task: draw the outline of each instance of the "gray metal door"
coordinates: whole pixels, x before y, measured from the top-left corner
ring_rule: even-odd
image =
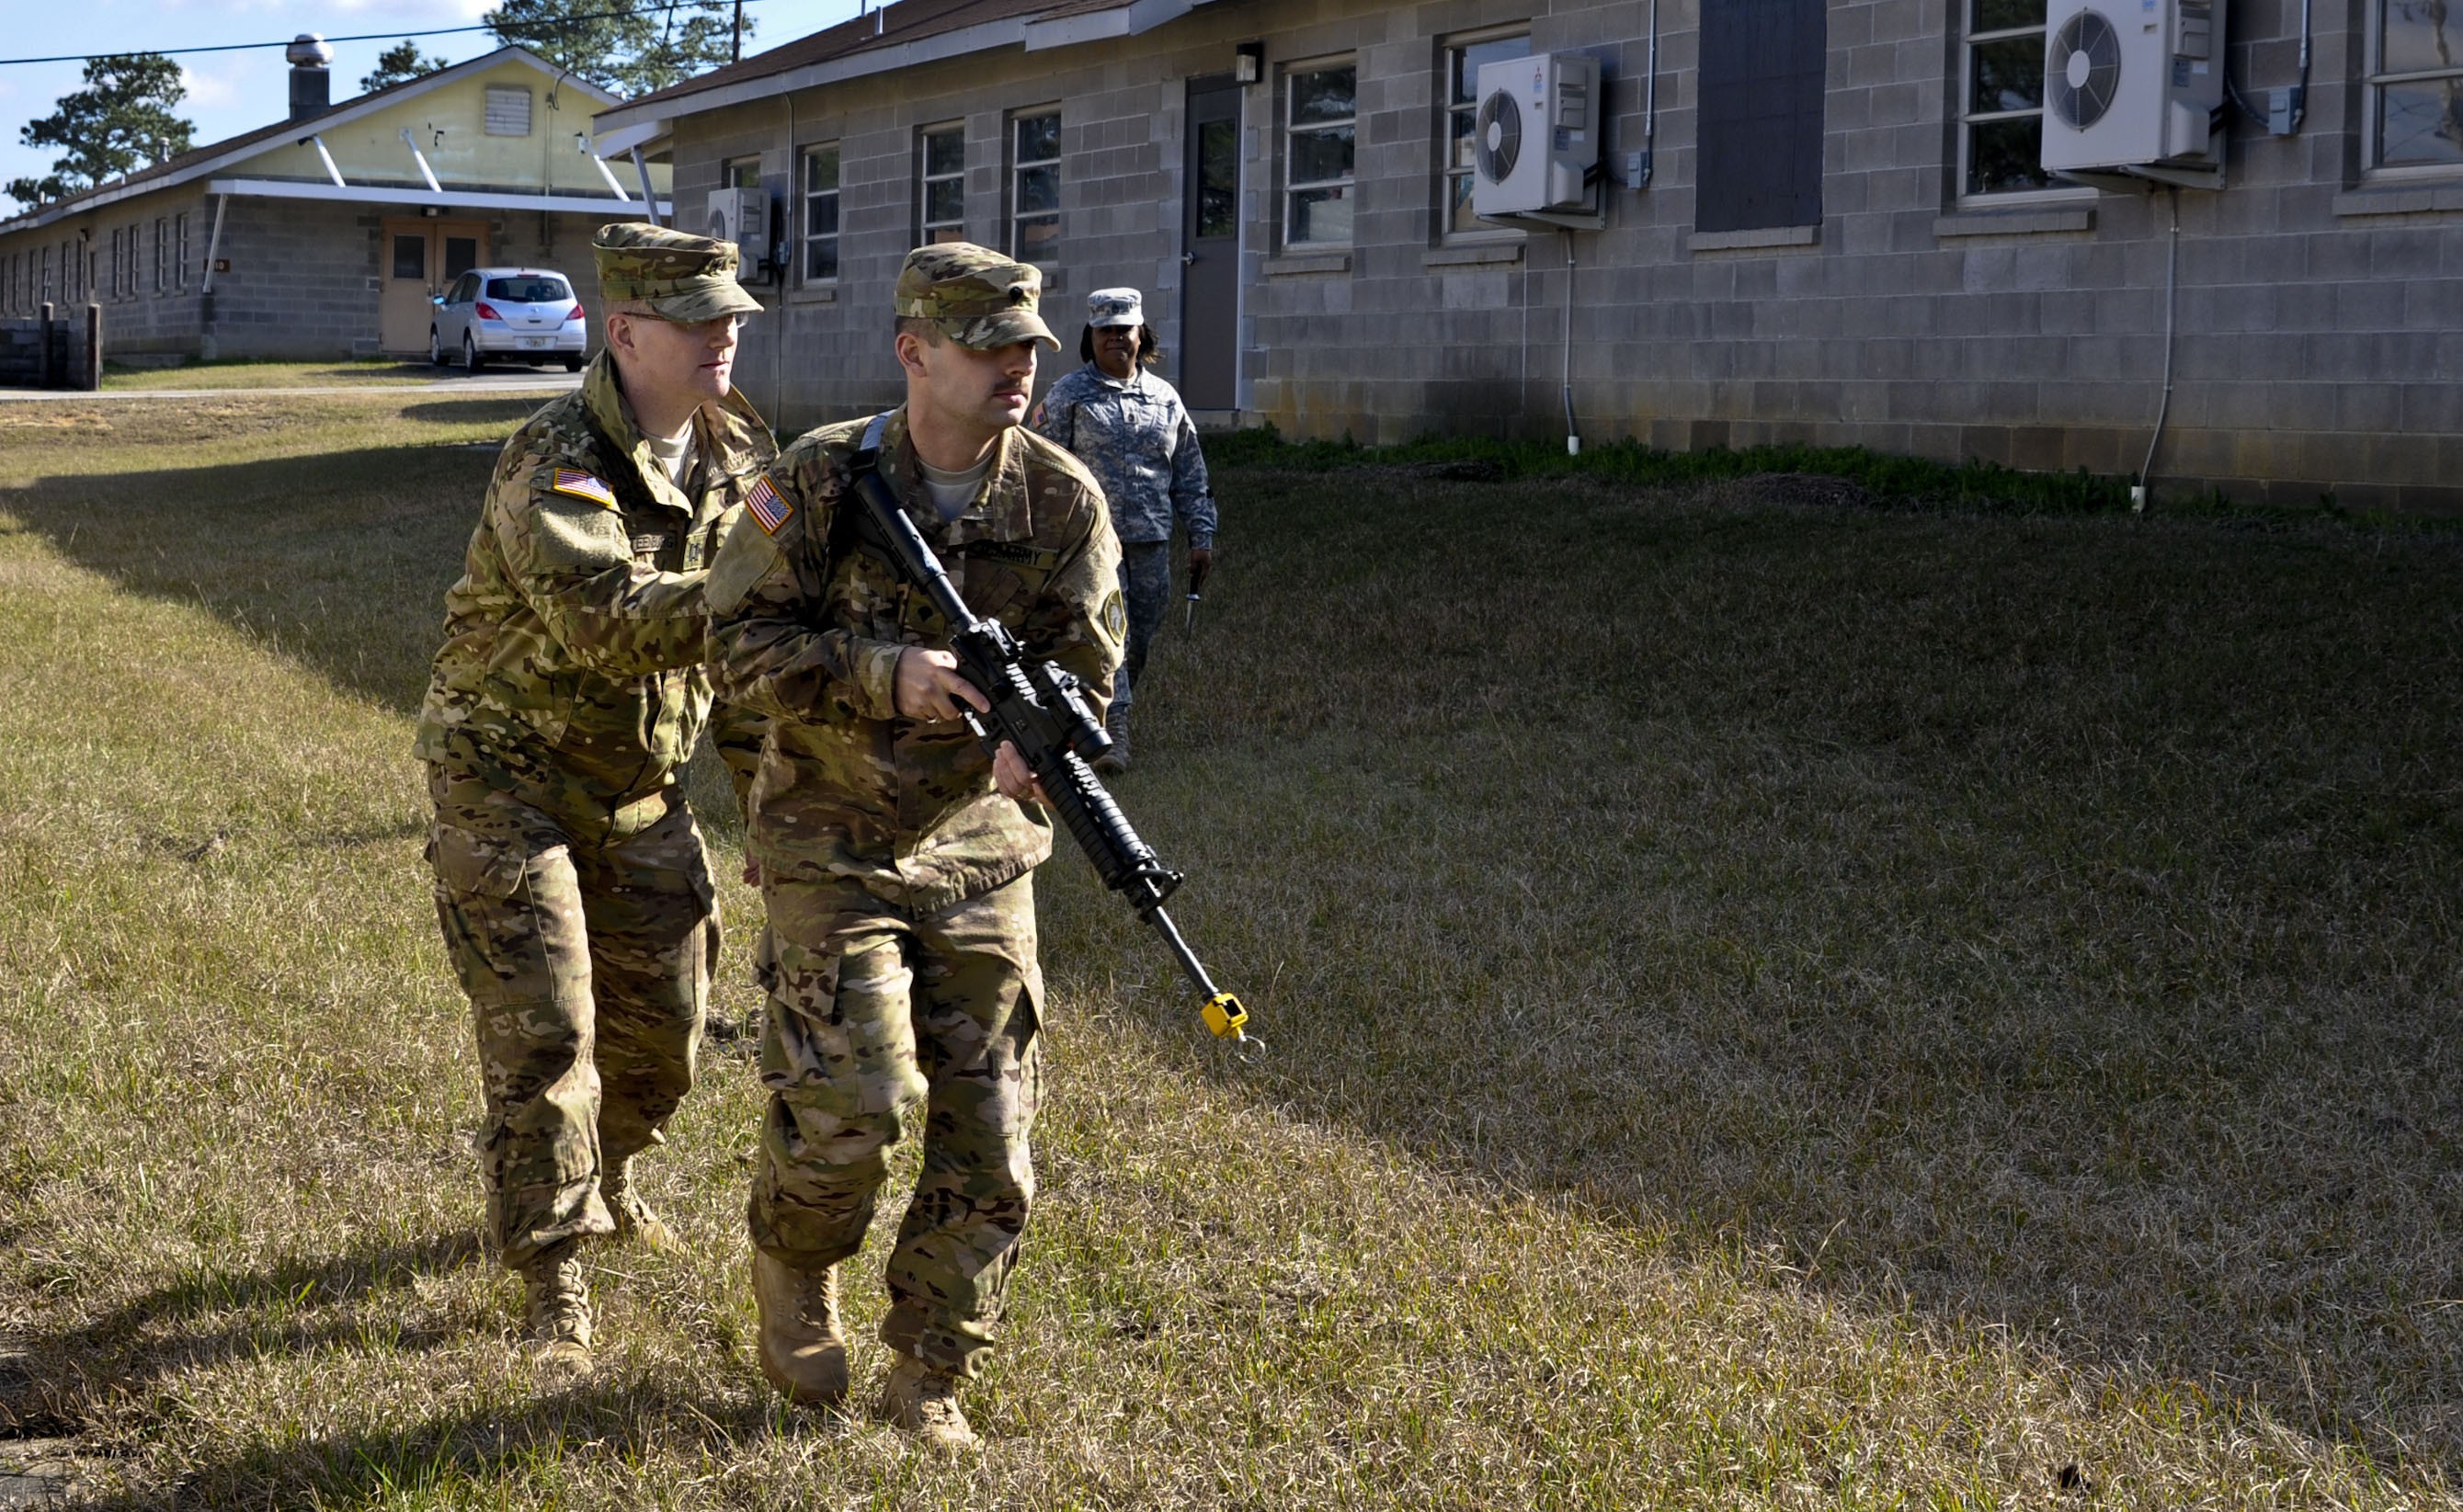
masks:
[[[1240,88],[1228,75],[1189,81],[1185,179],[1183,297],[1179,387],[1188,407],[1199,410],[1228,410],[1235,407],[1240,191]]]

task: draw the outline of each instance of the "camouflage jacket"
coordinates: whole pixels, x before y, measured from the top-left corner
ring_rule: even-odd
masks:
[[[1033,428],[1083,460],[1103,487],[1118,536],[1124,544],[1169,542],[1176,522],[1187,530],[1190,547],[1210,549],[1217,523],[1209,477],[1193,421],[1172,385],[1141,368],[1127,381],[1114,379],[1090,363],[1056,381],[1033,415]]]
[[[738,393],[695,414],[696,459],[680,493],[652,456],[621,399],[611,359],[603,354],[591,365],[581,390],[542,407],[504,444],[466,555],[465,574],[447,594],[446,636],[419,718],[414,753],[447,771],[477,778],[555,812],[597,815],[625,830],[624,809],[641,807],[640,823],[653,822],[665,806],[643,804],[670,784],[710,718],[713,695],[706,669],[706,572],[725,529],[777,449],[765,423]],[[742,796],[759,747],[759,722],[730,715],[714,733]]]
[[[833,521],[861,505],[845,492],[862,421],[819,428],[791,444],[769,473],[774,494],[758,495],[729,533],[710,574],[712,664],[722,694],[771,719],[752,794],[749,852],[773,878],[854,877],[888,902],[925,912],[997,888],[1038,865],[1052,849],[1049,818],[998,793],[988,758],[962,723],[920,724],[895,715],[894,670],[905,646],[946,646],[948,628],[926,595]],[[1117,582],[1119,551],[1098,486],[1076,458],[1017,427],[1006,432],[976,499],[946,525],[929,504],[900,410],[892,413],[882,450],[881,472],[975,613],[1005,623],[1032,652],[1064,666],[1086,683],[1099,714],[1107,702],[1125,625]]]

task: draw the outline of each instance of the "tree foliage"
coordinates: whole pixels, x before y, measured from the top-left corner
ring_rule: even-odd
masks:
[[[360,86],[361,93],[369,93],[433,73],[449,66],[445,57],[422,55],[416,41],[404,39],[384,50],[378,58],[376,69],[360,80]]]
[[[730,0],[637,0],[626,10],[622,0],[503,0],[483,21],[500,41],[523,46],[599,87],[629,97],[665,88],[730,59],[735,10]],[[748,41],[755,24],[750,16],[742,20]]]
[[[185,95],[179,66],[163,54],[144,53],[96,57],[84,63],[83,87],[60,97],[54,114],[30,122],[21,129],[21,140],[29,146],[62,148],[51,173],[41,178],[23,177],[7,184],[6,193],[28,206],[88,189],[113,176],[166,161],[190,147],[193,124],[173,111]]]

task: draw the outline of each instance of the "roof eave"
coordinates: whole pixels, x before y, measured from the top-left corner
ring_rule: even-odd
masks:
[[[613,140],[635,140],[627,135],[653,124],[663,133],[679,119],[810,89],[1011,46],[1033,52],[1141,33],[1184,15],[1206,0],[1133,0],[1104,11],[1039,22],[1030,15],[1005,18],[886,47],[872,48],[755,78],[637,105],[619,105],[593,118],[601,153],[617,149],[603,145]]]
[[[471,73],[514,58],[608,103],[619,98],[518,45],[509,44],[479,56],[423,76],[406,88],[379,92],[295,123],[300,129],[295,142],[396,104]],[[141,196],[185,184],[262,153],[277,149],[283,139],[276,133],[169,173],[112,188],[94,190],[0,223],[0,234],[34,229]],[[262,126],[241,136],[268,129]]]

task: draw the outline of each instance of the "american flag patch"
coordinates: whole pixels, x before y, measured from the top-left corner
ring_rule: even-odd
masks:
[[[611,486],[595,475],[579,470],[560,467],[556,469],[553,491],[589,500],[610,509],[617,508],[617,501]]]
[[[792,505],[776,492],[768,479],[764,477],[756,481],[747,500],[747,508],[765,531],[774,536],[794,512]]]

